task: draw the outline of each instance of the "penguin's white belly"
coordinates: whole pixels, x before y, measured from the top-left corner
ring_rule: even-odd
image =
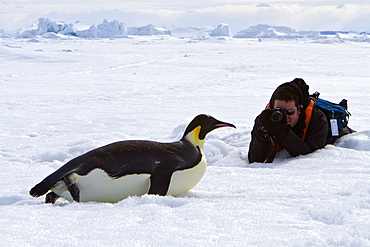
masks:
[[[189,169],[175,171],[172,176],[169,188],[167,195],[177,196],[181,194],[185,193],[197,185],[203,176],[206,170],[206,160],[204,155],[202,155],[202,158],[200,162],[195,166]]]
[[[115,179],[111,177],[104,171],[100,169],[95,169],[83,177],[74,173],[71,178],[76,184],[80,191],[80,202],[96,201],[97,202],[109,202],[114,203],[130,196],[137,196],[142,195],[148,192],[150,174],[136,174],[128,175]],[[73,199],[63,182],[61,182],[52,189],[56,194],[70,201],[73,201]]]
[[[96,201],[97,202],[109,202],[113,203],[124,199],[130,196],[138,196],[146,194],[149,190],[150,184],[150,174],[138,174],[126,175],[119,178],[112,178],[104,170],[96,168],[84,176],[76,174],[71,175],[70,179],[76,184],[80,192],[80,202]],[[199,164],[189,169],[176,171],[172,175],[167,195],[177,196],[186,192],[193,188],[200,181],[204,174],[206,169],[206,161],[203,155]],[[74,201],[64,182],[60,181],[52,189],[57,195],[64,198],[69,201]]]

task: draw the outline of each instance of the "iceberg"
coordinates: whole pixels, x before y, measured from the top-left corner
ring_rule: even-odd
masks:
[[[229,25],[227,24],[222,23],[218,25],[210,34],[210,36],[227,36],[231,37],[232,35],[231,30],[230,32]]]
[[[128,35],[148,36],[155,35],[171,35],[171,31],[164,29],[166,28],[156,27],[150,23],[149,25],[138,27],[132,27],[128,28]]]
[[[234,38],[288,38],[286,39],[293,38],[301,38],[303,37],[300,33],[293,29],[288,27],[282,26],[272,26],[264,24],[257,24],[259,25],[249,27],[248,29],[244,30],[241,31],[234,35]]]
[[[33,38],[37,36],[41,36],[47,33],[59,34],[53,37],[60,37],[60,35],[74,36],[84,38],[114,38],[127,37],[127,29],[125,24],[116,20],[111,21],[105,20],[99,25],[85,26],[78,22],[76,26],[72,24],[68,24],[61,22],[50,21],[49,19],[45,18],[40,18],[37,27],[29,30],[19,30],[17,37],[20,38]],[[48,36],[52,37],[51,35]]]

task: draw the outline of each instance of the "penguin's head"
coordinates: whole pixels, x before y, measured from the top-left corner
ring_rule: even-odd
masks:
[[[183,139],[185,138],[191,142],[195,145],[196,145],[203,142],[207,134],[213,130],[222,127],[230,127],[237,128],[232,124],[220,121],[216,119],[211,116],[203,114],[196,116],[189,124],[186,129],[182,138]]]

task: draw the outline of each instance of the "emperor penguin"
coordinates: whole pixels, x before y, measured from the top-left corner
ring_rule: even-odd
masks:
[[[204,141],[207,134],[213,130],[222,127],[236,127],[232,124],[220,121],[208,115],[201,114],[197,116],[189,123],[182,137],[179,141],[169,143],[141,140],[132,140],[115,142],[88,152],[71,160],[33,187],[30,191],[31,196],[38,197],[48,193],[45,198],[45,203],[54,203],[60,196],[71,202],[90,202],[88,201],[116,203],[130,196],[138,196],[146,194],[166,195],[177,196],[188,191],[198,184],[205,172],[207,163],[204,153]]]

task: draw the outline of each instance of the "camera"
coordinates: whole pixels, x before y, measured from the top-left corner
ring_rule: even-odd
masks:
[[[295,112],[295,110],[288,110],[280,108],[275,108],[273,113],[272,114],[270,118],[272,122],[278,123],[282,121],[284,118],[284,114],[287,115],[293,115]]]

